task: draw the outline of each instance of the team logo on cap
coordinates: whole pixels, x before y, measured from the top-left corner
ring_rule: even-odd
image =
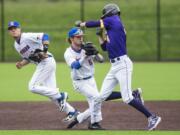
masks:
[[[14,25],[14,22],[10,22],[10,25]]]

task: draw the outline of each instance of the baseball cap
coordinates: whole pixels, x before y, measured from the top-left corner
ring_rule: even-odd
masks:
[[[12,27],[20,27],[20,23],[16,21],[10,21],[8,24],[8,30]]]
[[[80,36],[84,35],[82,30],[80,28],[74,27],[70,29],[68,33],[68,38],[70,38],[76,36]]]

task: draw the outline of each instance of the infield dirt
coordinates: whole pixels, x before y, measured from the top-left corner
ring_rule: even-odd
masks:
[[[61,121],[67,115],[63,112],[59,112],[56,106],[51,102],[0,102],[0,130],[66,130],[68,124]],[[147,126],[147,120],[144,115],[140,113],[133,108],[125,104],[120,101],[111,101],[109,102],[104,102],[102,108],[103,120],[101,123],[104,128],[108,130],[146,130]],[[162,121],[157,128],[157,130],[180,130],[180,101],[157,101],[159,102],[153,101],[149,101],[144,104],[151,110],[162,117]],[[74,107],[83,112],[89,105],[85,102],[70,102]],[[71,130],[87,130],[88,120],[85,123],[79,124]]]

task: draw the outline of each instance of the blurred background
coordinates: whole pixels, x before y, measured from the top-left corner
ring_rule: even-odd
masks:
[[[3,62],[11,62],[21,59],[17,53],[14,49],[13,43],[13,39],[9,36],[8,37],[7,24],[8,22],[13,20],[20,21],[23,32],[44,32],[49,34],[51,39],[51,45],[50,50],[54,55],[57,61],[65,61],[63,56],[65,49],[70,45],[66,42],[67,34],[68,30],[73,27],[75,20],[96,20],[100,19],[101,13],[103,8],[105,4],[110,3],[115,3],[119,5],[122,14],[121,15],[123,22],[127,32],[127,45],[129,55],[133,60],[138,61],[180,61],[180,0],[0,0],[0,61]],[[85,31],[86,35],[85,37],[86,41],[91,41],[99,47],[97,38],[95,34],[96,29],[89,29]],[[107,61],[107,55],[104,55]]]

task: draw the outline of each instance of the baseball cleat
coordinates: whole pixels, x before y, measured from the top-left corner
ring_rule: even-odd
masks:
[[[93,130],[105,130],[105,129],[101,127],[101,125],[97,122],[96,122],[92,124],[90,122],[88,128],[88,129]]]
[[[133,97],[139,101],[144,105],[144,101],[142,95],[142,89],[140,88],[138,88],[132,92]]]
[[[66,117],[61,121],[66,122],[70,122],[74,120],[76,119],[74,118],[78,117],[76,116],[80,114],[80,112],[76,110],[73,112],[69,112]]]
[[[68,98],[68,93],[66,92],[61,92],[60,94],[61,96],[59,104],[60,104],[59,108],[61,112],[63,111],[66,105],[66,102]]]
[[[67,129],[71,129],[72,128],[79,123],[76,117],[67,127]]]
[[[150,131],[154,130],[161,121],[161,117],[157,116],[152,116],[148,118],[148,130]]]

